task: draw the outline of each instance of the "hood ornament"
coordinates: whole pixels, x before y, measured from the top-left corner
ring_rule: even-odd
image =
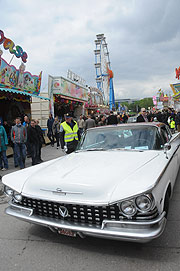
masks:
[[[39,190],[47,192],[52,192],[54,194],[66,195],[67,194],[84,194],[82,192],[68,191],[63,190],[59,188],[56,188],[56,190],[42,189]]]

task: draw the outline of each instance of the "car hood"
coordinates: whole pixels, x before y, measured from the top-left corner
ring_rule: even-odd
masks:
[[[105,204],[131,196],[147,190],[156,181],[153,179],[148,176],[142,180],[142,176],[141,172],[149,168],[151,163],[158,164],[153,160],[157,160],[160,155],[157,151],[146,151],[142,152],[132,151],[87,151],[85,152],[73,153],[57,159],[11,174],[6,175],[3,179],[3,183],[13,188],[24,195],[29,197],[61,202],[92,204]],[[59,193],[56,193],[58,188]]]

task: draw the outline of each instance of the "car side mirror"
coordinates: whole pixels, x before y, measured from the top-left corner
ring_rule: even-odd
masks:
[[[168,159],[167,152],[168,151],[171,149],[171,144],[169,143],[165,143],[164,146],[164,152],[166,155],[167,160]]]

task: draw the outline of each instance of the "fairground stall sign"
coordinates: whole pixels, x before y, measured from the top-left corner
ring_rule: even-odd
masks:
[[[54,78],[52,84],[52,88],[53,94],[58,94],[69,97],[70,98],[79,100],[83,101],[87,101],[88,99],[88,95],[87,90],[86,88],[81,86],[78,84],[71,81],[70,80],[63,77],[58,77],[60,78]]]
[[[173,94],[173,98],[176,100],[179,100],[180,96],[180,83],[176,83],[174,84],[170,84],[170,86],[172,90],[174,95]],[[176,79],[180,80],[179,79],[180,75],[180,67],[175,69]]]
[[[19,45],[15,46],[14,42],[8,38],[5,37],[4,33],[1,29],[0,32],[0,45],[4,45],[3,46],[5,50],[9,50],[9,52],[18,58],[21,58],[22,62],[18,70],[15,66],[11,65],[5,61],[2,57],[3,52],[4,51],[0,50],[0,91],[14,93],[22,95],[39,97],[40,98],[44,98],[39,96],[41,83],[42,73],[42,71],[39,76],[35,75],[32,75],[29,71],[25,71],[25,67],[24,63],[28,62],[27,61],[27,54]]]
[[[73,106],[80,104],[79,105],[83,106],[84,103],[88,101],[88,91],[86,87],[79,83],[75,81],[75,82],[68,78],[65,78],[61,76],[57,77],[49,76],[48,85],[49,95],[50,101],[51,99],[50,106],[50,111],[54,116],[54,103],[58,103],[60,104],[62,108],[62,104],[69,105],[69,110],[72,111],[74,110]]]
[[[4,32],[0,29],[0,117],[2,121],[7,120],[11,125],[11,123],[15,117],[19,116],[23,117],[24,113],[25,114],[31,115],[31,107],[32,97],[37,97],[42,99],[49,100],[49,98],[45,98],[40,96],[40,90],[41,84],[42,72],[38,75],[33,75],[29,72],[25,71],[25,67],[24,63],[26,63],[28,57],[27,53],[23,50],[21,46],[15,45],[13,41],[5,36]],[[8,64],[2,56],[4,50],[8,50],[9,53],[12,54],[12,58]],[[10,64],[15,56],[21,60],[18,68]]]
[[[87,110],[87,114],[106,113],[110,112],[109,111],[109,107],[105,105],[102,92],[97,88],[95,87],[89,87],[88,100],[89,101],[85,103],[85,109]]]

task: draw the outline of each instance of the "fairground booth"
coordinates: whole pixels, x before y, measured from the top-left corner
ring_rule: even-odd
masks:
[[[75,78],[69,79],[71,78],[65,78],[61,76],[56,77],[50,76],[49,75],[48,83],[48,87],[50,102],[50,111],[54,116],[58,116],[60,120],[64,118],[64,114],[68,113],[72,113],[72,114],[74,118],[79,118],[80,114],[84,114],[84,105],[88,100],[88,90],[81,80],[77,78],[75,82]]]
[[[23,51],[23,50],[20,46],[16,46],[11,39],[5,37],[4,32],[0,29],[0,44],[2,49],[0,49],[0,117],[2,121],[7,120],[9,124],[13,124],[14,119],[18,116],[23,117],[26,113],[29,117],[31,114],[31,105],[30,107],[32,97],[38,97],[42,99],[49,99],[39,96],[41,83],[42,71],[39,76],[33,75],[29,72],[25,71],[25,67],[24,63],[26,63],[28,57],[27,53]],[[2,58],[3,53],[3,49],[8,50],[12,55],[11,61],[8,64],[5,59]],[[11,64],[14,56],[21,59],[21,63],[18,69]]]
[[[85,103],[85,113],[86,115],[97,114],[108,114],[109,112],[109,106],[108,106],[104,104],[103,95],[101,91],[97,88],[93,87],[89,87],[88,100],[89,101]]]

